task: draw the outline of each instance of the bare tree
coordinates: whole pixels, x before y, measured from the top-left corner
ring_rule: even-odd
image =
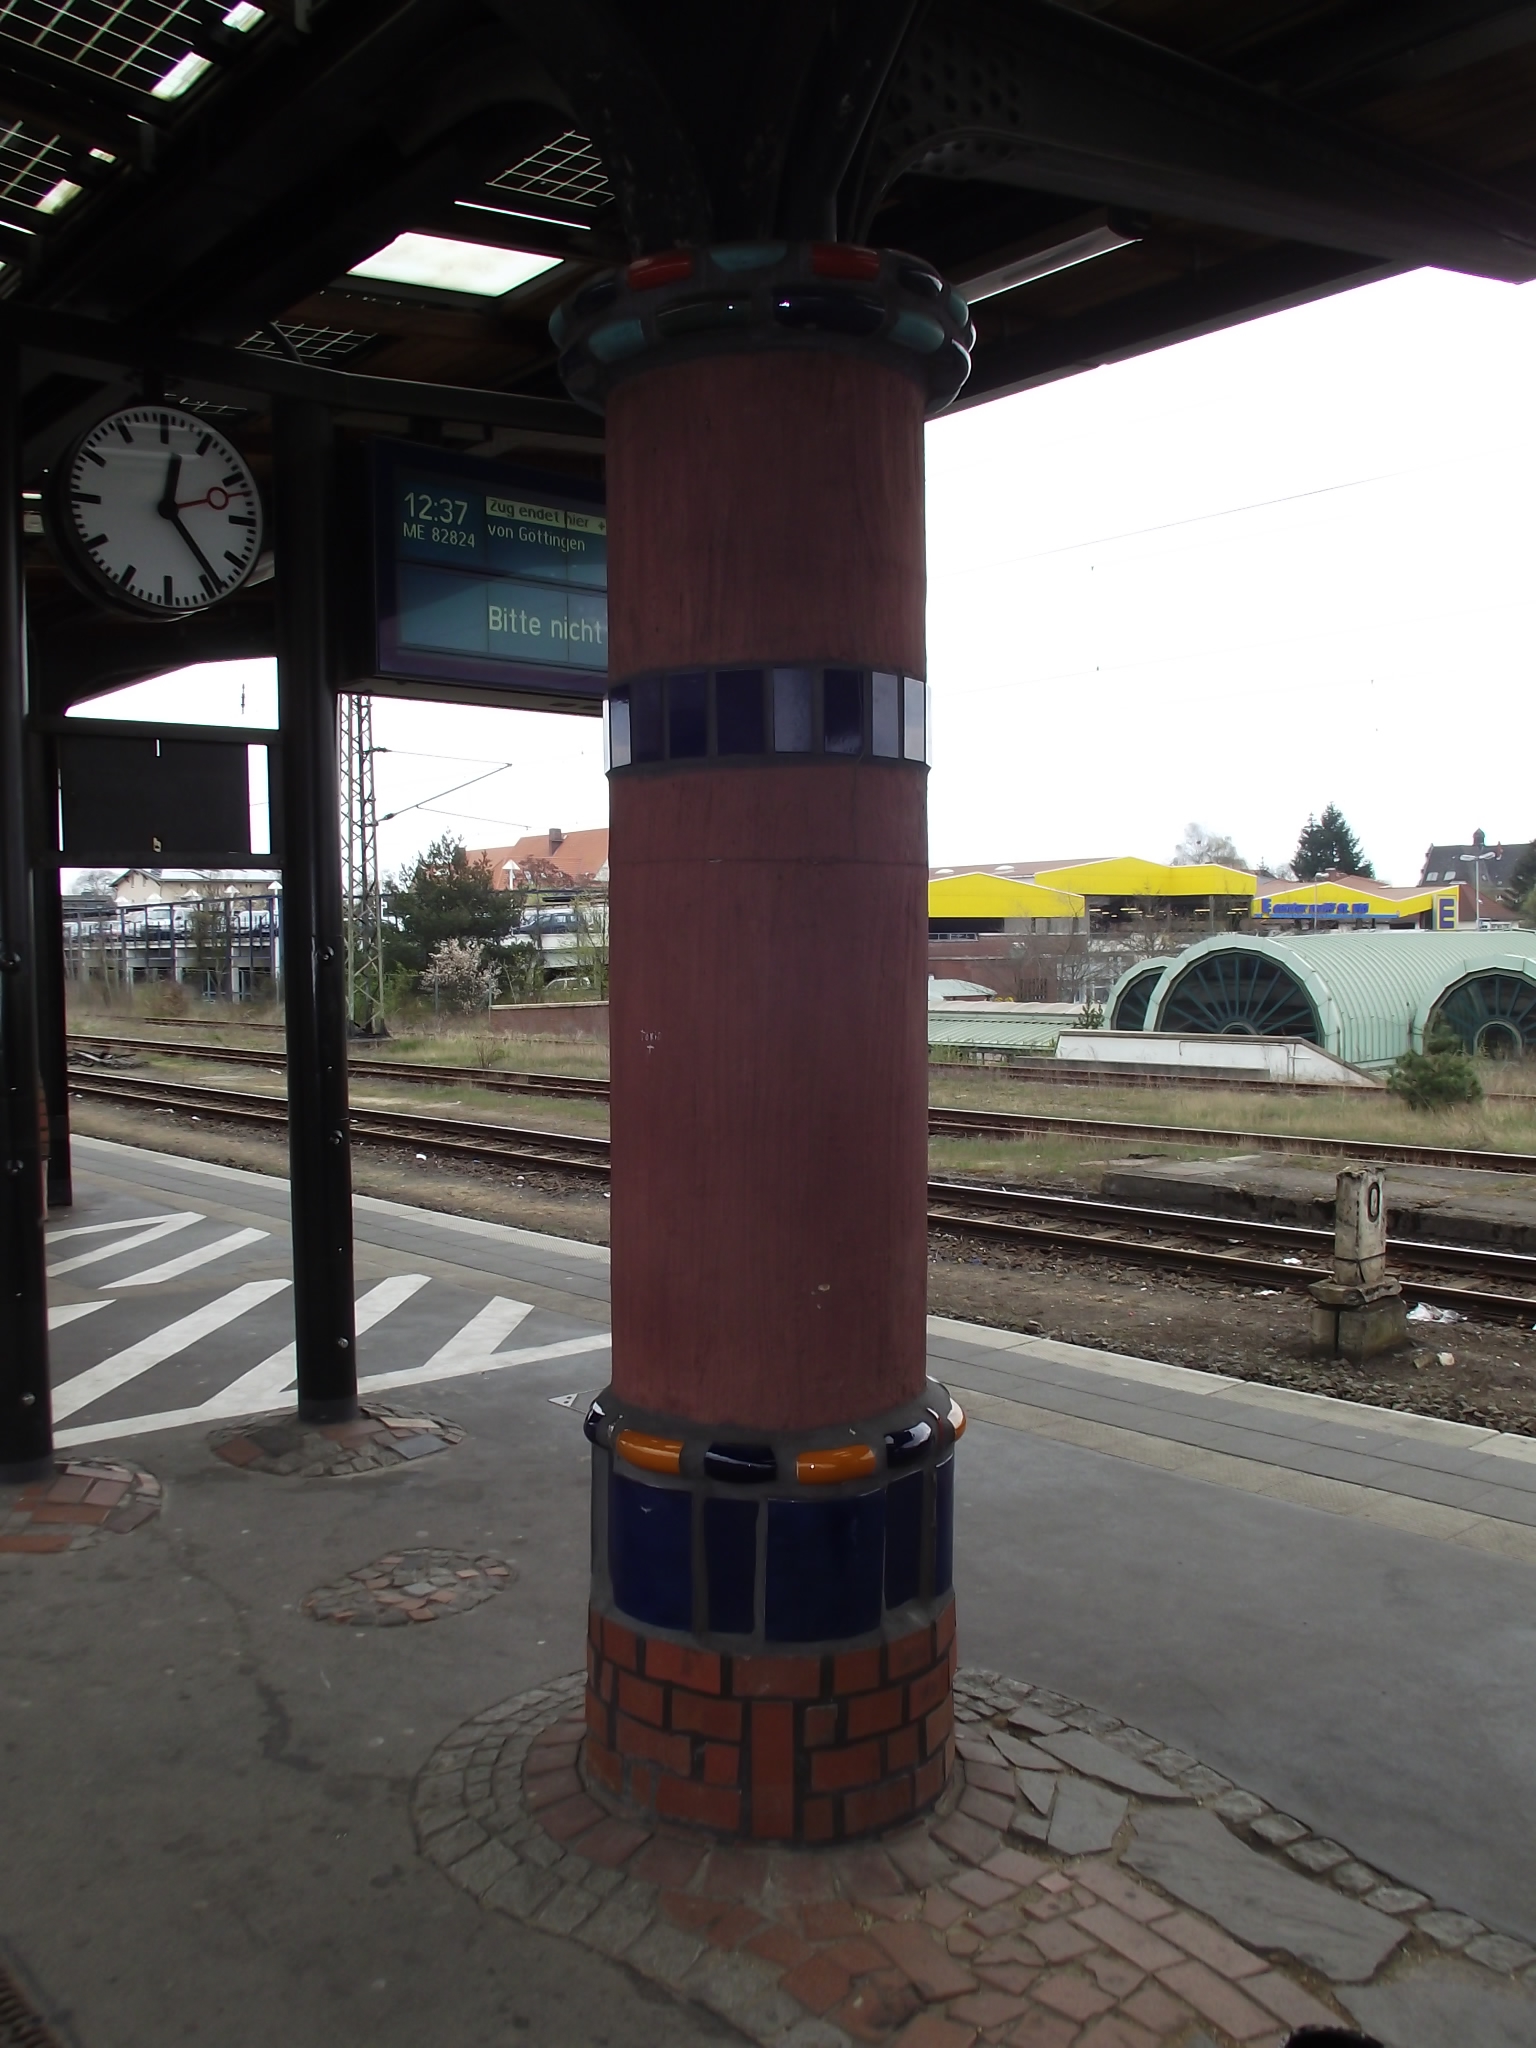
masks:
[[[1173,856],[1173,866],[1188,866],[1212,864],[1242,869],[1247,866],[1230,837],[1209,831],[1196,820],[1187,825]]]

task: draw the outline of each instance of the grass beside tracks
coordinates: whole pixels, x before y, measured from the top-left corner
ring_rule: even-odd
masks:
[[[1413,1111],[1384,1091],[1365,1090],[1293,1097],[1256,1090],[1081,1086],[945,1067],[930,1070],[930,1101],[936,1105],[970,1110],[1001,1110],[1108,1121],[1515,1152],[1536,1152],[1536,1093],[1503,1094],[1478,1104],[1430,1112]],[[1525,1077],[1525,1064],[1483,1062],[1485,1087],[1504,1087],[1512,1076]]]
[[[1211,1089],[1089,1086],[946,1062],[930,1068],[930,1101],[938,1106],[1102,1121],[1536,1153],[1536,1062],[1478,1062],[1487,1096],[1481,1104],[1425,1112],[1412,1110],[1383,1090],[1290,1096],[1242,1087]],[[609,1047],[600,1041],[501,1032],[474,1018],[414,1019],[388,1039],[355,1043],[358,1060],[606,1077]],[[352,1094],[358,1105],[586,1132],[604,1131],[608,1115],[602,1103],[502,1094],[445,1079],[442,1089],[354,1072]],[[72,1030],[281,1051],[280,1033],[249,1027],[281,1023],[274,1005],[182,1004],[187,1021],[161,1022],[169,1007],[163,994],[148,986],[112,1009],[79,1006],[71,1018]],[[1164,1141],[1073,1139],[1052,1134],[1019,1138],[937,1139],[930,1150],[934,1172],[954,1175],[1070,1174],[1088,1159],[1102,1161],[1154,1149],[1156,1157],[1209,1157],[1209,1148]],[[280,1090],[282,1070],[150,1057],[148,1070],[215,1086]]]

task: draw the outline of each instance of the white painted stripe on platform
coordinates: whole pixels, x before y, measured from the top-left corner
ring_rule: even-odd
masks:
[[[110,1301],[94,1300],[82,1303],[53,1305],[48,1309],[48,1328],[50,1332],[67,1325],[110,1305]]]
[[[97,1236],[114,1232],[141,1228],[154,1225],[165,1220],[169,1212],[158,1212],[153,1215],[123,1218],[112,1221],[46,1231],[46,1240],[49,1245],[68,1239],[87,1236]]]
[[[56,1431],[54,1442],[61,1449],[82,1444],[118,1440],[228,1417],[220,1396],[213,1403]],[[612,1340],[605,1330],[587,1336],[482,1358],[475,1367],[452,1366],[430,1376],[438,1379],[487,1373],[606,1349]],[[365,1394],[421,1384],[426,1376],[423,1367],[365,1377],[359,1381],[359,1392]]]
[[[158,1284],[180,1276],[269,1237],[270,1233],[264,1229],[247,1227],[160,1264],[102,1285],[116,1289]]]
[[[281,1404],[284,1393],[296,1383],[296,1346],[292,1340],[204,1404],[204,1413],[241,1415]],[[429,1283],[429,1275],[405,1274],[390,1277],[364,1293],[355,1304],[355,1331],[360,1337]]]
[[[478,1371],[493,1358],[500,1344],[532,1313],[533,1305],[509,1297],[494,1296],[417,1370],[427,1379]]]
[[[583,1337],[557,1341],[546,1345],[490,1355],[466,1362],[462,1359],[443,1360],[441,1353],[426,1366],[369,1376],[359,1381],[359,1393],[376,1392],[398,1387],[414,1387],[426,1382],[478,1375],[608,1348],[612,1341],[610,1332],[602,1331]]]
[[[200,1212],[178,1212],[163,1216],[150,1227],[123,1241],[99,1247],[49,1266],[46,1271],[50,1277],[60,1276],[137,1249],[205,1219]]]
[[[244,1284],[72,1378],[53,1390],[53,1415],[58,1422],[220,1329],[293,1284],[285,1277]]]

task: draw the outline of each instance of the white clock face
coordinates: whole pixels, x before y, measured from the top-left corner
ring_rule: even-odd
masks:
[[[54,515],[61,541],[93,584],[122,604],[164,615],[197,611],[234,592],[256,564],[262,537],[262,507],[250,469],[229,443],[194,415],[173,408],[146,405],[109,414],[76,445],[55,483]]]

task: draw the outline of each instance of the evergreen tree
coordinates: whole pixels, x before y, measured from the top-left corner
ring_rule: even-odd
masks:
[[[1504,905],[1528,916],[1536,915],[1536,839],[1532,840],[1512,870],[1501,892]]]
[[[424,972],[434,951],[447,940],[475,946],[484,966],[500,961],[506,941],[520,921],[525,903],[525,891],[497,889],[491,867],[485,860],[471,861],[462,840],[447,834],[434,842],[389,889],[386,906],[386,964]]]
[[[1312,880],[1335,871],[1364,878],[1374,878],[1374,867],[1365,857],[1359,844],[1338,806],[1329,803],[1320,817],[1311,814],[1300,835],[1291,865],[1298,880]]]

